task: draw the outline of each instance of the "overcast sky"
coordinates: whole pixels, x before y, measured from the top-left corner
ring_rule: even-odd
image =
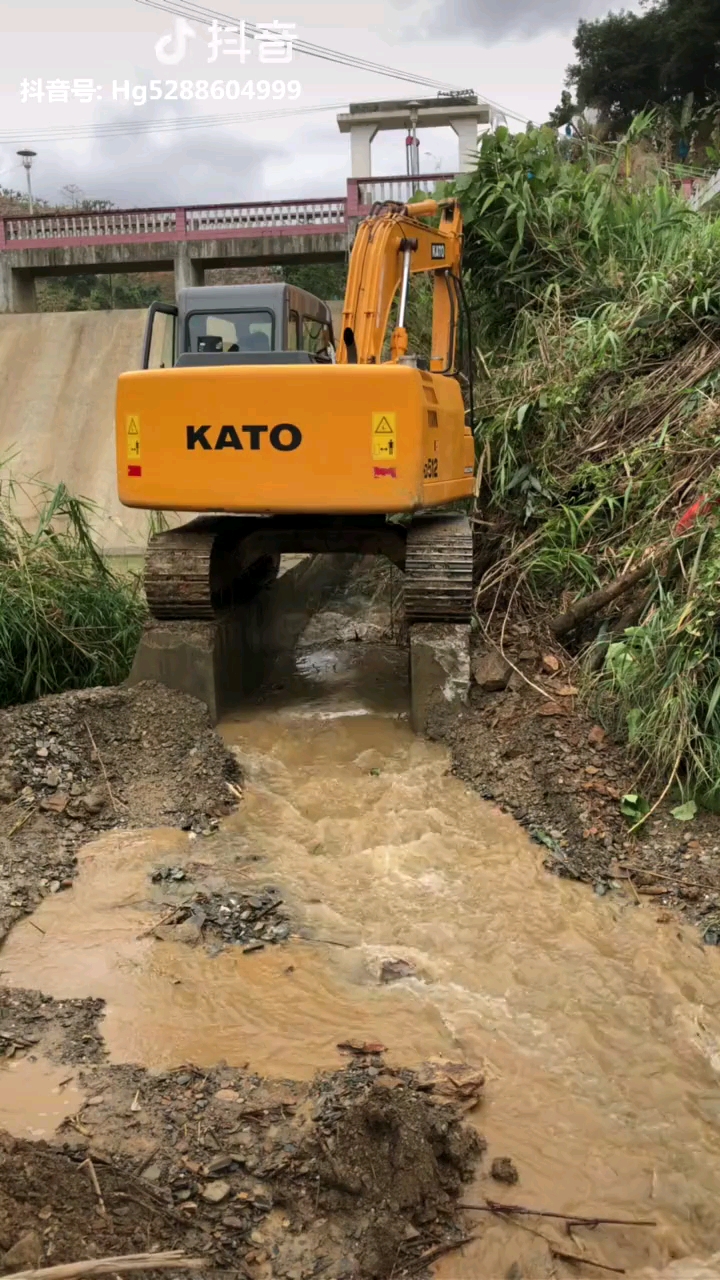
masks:
[[[29,145],[38,152],[32,172],[36,194],[55,203],[70,183],[88,197],[110,199],[121,207],[341,194],[349,171],[349,139],[338,132],[335,115],[342,104],[379,98],[412,97],[429,92],[392,79],[295,54],[290,65],[260,64],[258,46],[251,42],[248,60],[221,45],[213,63],[209,31],[201,25],[187,38],[184,58],[176,64],[159,63],[155,44],[167,34],[166,54],[176,51],[175,18],[132,0],[0,0],[0,186],[23,188],[24,176],[15,151]],[[542,119],[559,99],[578,18],[602,16],[611,6],[607,0],[235,0],[206,0],[207,6],[238,21],[294,23],[297,37],[478,92],[524,118]],[[196,81],[297,81],[302,88],[297,100],[265,103],[258,100],[131,103],[113,99],[114,80],[121,96],[126,82],[137,87],[176,78]],[[455,169],[458,146],[450,129],[421,132],[421,167],[424,172]],[[37,139],[38,134],[67,125],[85,131],[105,122],[155,122],[154,133],[97,138]],[[404,171],[402,134],[383,133],[373,143],[373,173],[386,174]],[[250,122],[196,127],[206,114],[253,114]],[[69,102],[48,102],[48,80],[70,81]],[[93,80],[95,97],[87,104],[71,96],[74,80]],[[42,81],[44,100],[21,102],[21,81]],[[178,119],[193,126],[169,131],[165,122]],[[622,7],[636,9],[639,0],[626,0]]]

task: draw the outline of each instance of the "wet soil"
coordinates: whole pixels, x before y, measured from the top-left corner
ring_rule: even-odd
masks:
[[[473,684],[468,706],[458,715],[440,712],[431,727],[431,736],[451,747],[454,773],[522,824],[543,849],[546,868],[555,874],[591,884],[599,896],[613,893],[657,905],[659,923],[669,923],[678,912],[697,925],[708,945],[720,945],[720,815],[699,812],[693,821],[679,822],[669,812],[678,799],[664,803],[635,834],[631,830],[635,819],[624,817],[620,809],[624,795],[643,792],[643,783],[625,749],[592,720],[579,702],[571,666],[560,650],[554,651],[527,628],[515,627],[505,639],[504,650],[517,672],[503,670],[496,651],[475,636],[473,666],[484,684],[491,684],[494,671],[506,687],[491,689]]]
[[[309,1084],[267,1079],[228,1067],[204,1072],[193,1067],[152,1075],[140,1068],[102,1065],[83,1069],[73,1083],[85,1093],[77,1113],[63,1121],[54,1146],[5,1135],[0,1138],[0,1250],[28,1250],[27,1266],[175,1247],[207,1260],[202,1275],[230,1267],[232,1276],[298,1280],[317,1275],[375,1280],[427,1273],[426,1260],[452,1247],[464,1234],[458,1218],[458,1197],[482,1153],[484,1143],[445,1096],[446,1071],[438,1065],[422,1075],[385,1067],[381,1053],[355,1053],[345,1070],[319,1075]]]
[[[158,685],[144,683],[131,689],[114,688],[71,692],[0,711],[0,939],[15,920],[33,910],[44,895],[69,888],[75,874],[77,848],[99,832],[112,828],[165,825],[206,833],[216,828],[220,818],[237,804],[239,773],[236,763],[212,729],[205,708],[196,700]]]
[[[103,1008],[103,1001],[91,998],[57,1001],[40,992],[0,987],[0,1063],[28,1053],[39,1053],[49,1061],[61,1064],[75,1064],[102,1061],[106,1055],[98,1024]]]

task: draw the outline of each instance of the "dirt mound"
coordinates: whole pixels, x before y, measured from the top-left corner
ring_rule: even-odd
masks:
[[[136,1067],[85,1064],[78,1077],[88,1100],[77,1115],[64,1122],[56,1145],[0,1137],[0,1253],[13,1250],[10,1260],[0,1257],[0,1269],[178,1247],[207,1259],[207,1277],[225,1269],[239,1280],[271,1275],[276,1280],[302,1280],[320,1274],[332,1280],[370,1280],[426,1274],[426,1263],[463,1240],[458,1197],[485,1145],[475,1132],[462,1124],[462,1104],[448,1104],[436,1063],[429,1073],[389,1070],[376,1053],[358,1055],[345,1070],[324,1074],[308,1084],[264,1078],[223,1066],[211,1071],[188,1067],[155,1075]],[[55,1041],[52,1023],[65,1016],[65,1007],[30,993],[19,993],[15,1033],[21,1041],[36,1014],[44,1024],[33,1049],[48,1052]]]
[[[107,1164],[98,1164],[107,1212],[102,1213],[88,1173],[79,1169],[81,1160],[43,1142],[35,1143],[14,1139],[0,1134],[0,1248],[3,1254],[0,1263],[2,1271],[30,1268],[41,1265],[89,1258],[170,1248],[186,1234],[152,1199],[135,1193],[135,1186],[124,1173]]]
[[[362,1274],[369,1277],[402,1274],[401,1260],[406,1262],[413,1243],[426,1234],[424,1248],[442,1238],[441,1219],[450,1223],[463,1180],[467,1182],[485,1145],[474,1130],[460,1126],[449,1107],[428,1106],[427,1096],[397,1075],[387,1074],[369,1083],[348,1070],[349,1091],[337,1094],[332,1080],[330,1093],[317,1116],[316,1161],[327,1207],[337,1212],[356,1213],[359,1205],[369,1216],[364,1226],[359,1256]]]
[[[167,825],[208,833],[235,803],[228,782],[237,781],[238,766],[211,727],[205,706],[185,694],[146,682],[132,688],[101,688],[58,695],[0,712],[0,938],[20,915],[32,910],[44,892],[65,888],[74,873],[74,852],[80,844],[107,828]]]

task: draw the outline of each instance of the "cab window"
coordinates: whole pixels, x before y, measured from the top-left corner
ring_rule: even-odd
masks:
[[[187,320],[187,350],[194,353],[208,353],[231,352],[254,353],[273,351],[274,319],[271,312],[262,310],[253,311],[212,313],[192,313]]]
[[[322,321],[305,316],[303,322],[302,349],[330,360],[332,356],[332,337],[329,325]]]
[[[296,351],[301,349],[300,344],[300,334],[299,317],[297,311],[289,311],[288,330],[288,338],[287,349],[290,351]]]

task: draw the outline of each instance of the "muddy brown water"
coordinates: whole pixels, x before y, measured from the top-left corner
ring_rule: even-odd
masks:
[[[349,1038],[381,1040],[391,1062],[412,1066],[437,1053],[486,1064],[488,1096],[475,1121],[489,1140],[489,1156],[511,1154],[522,1179],[504,1198],[561,1212],[655,1218],[656,1230],[605,1228],[566,1248],[630,1270],[719,1247],[718,1154],[720,1135],[720,957],[687,928],[657,924],[652,907],[637,908],[617,894],[599,900],[583,887],[548,877],[538,850],[515,823],[451,776],[445,749],[415,738],[408,727],[404,656],[392,647],[330,644],[296,653],[294,669],[263,702],[226,721],[220,729],[246,770],[245,800],[215,836],[199,840],[174,830],[108,833],[82,850],[75,889],[46,899],[30,921],[15,926],[2,951],[3,981],[62,997],[96,996],[108,1002],[103,1028],[111,1060],[157,1067],[225,1062],[296,1079],[342,1063],[336,1043]],[[202,948],[151,938],[145,932],[162,911],[162,887],[151,896],[148,873],[159,863],[199,865],[219,886],[277,885],[306,937],[248,956],[232,946],[213,958]],[[0,1121],[15,1106],[15,1131],[46,1130],[58,1078],[40,1063],[31,1088],[18,1085],[22,1070],[0,1073]],[[482,1242],[437,1265],[444,1280],[501,1275],[518,1255],[518,1228],[490,1223]],[[531,1234],[523,1237],[526,1276],[549,1274],[545,1251]],[[378,982],[381,964],[390,957],[413,963],[417,975],[386,986]],[[482,1175],[467,1198],[504,1193]]]

